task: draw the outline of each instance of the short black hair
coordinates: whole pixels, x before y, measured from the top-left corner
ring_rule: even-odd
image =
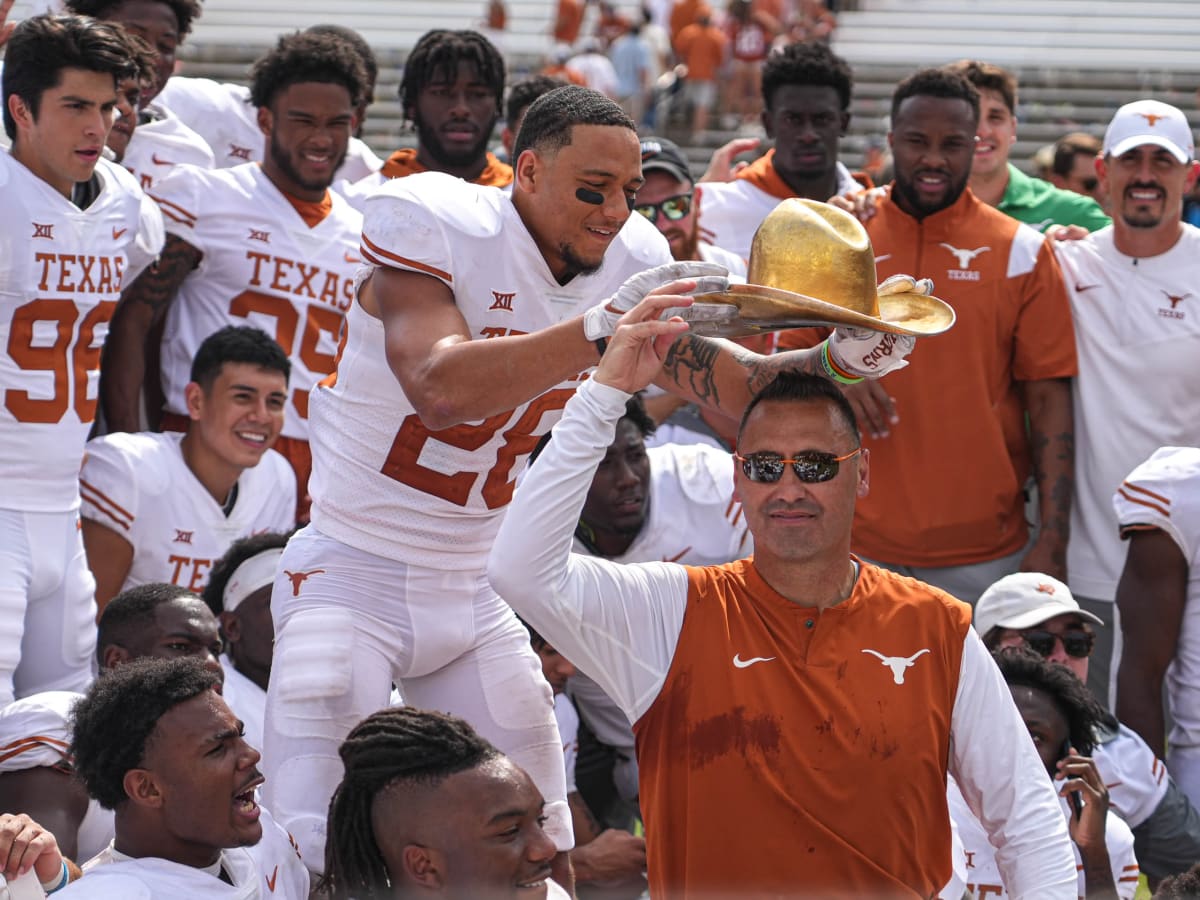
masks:
[[[373,99],[372,95],[378,78],[378,62],[373,50],[370,45],[359,32],[341,25],[330,23],[323,23],[309,27],[306,31],[311,34],[332,36],[342,40],[351,46],[358,55],[362,63],[367,76],[367,94],[363,99],[363,103],[370,103]]]
[[[1006,647],[992,653],[1007,685],[1031,688],[1046,695],[1067,721],[1071,746],[1081,755],[1090,757],[1097,740],[1097,728],[1106,721],[1107,715],[1083,682],[1065,667],[1050,663],[1037,654],[1023,647]]]
[[[980,95],[972,83],[964,76],[944,67],[921,69],[900,82],[893,94],[891,104],[891,120],[894,128],[899,108],[903,101],[915,96],[928,96],[947,99],[960,99],[966,101],[971,107],[977,125],[980,113]]]
[[[129,42],[127,33],[120,25],[77,15],[40,15],[27,18],[18,24],[6,44],[2,80],[4,130],[14,143],[17,138],[16,123],[9,109],[9,97],[15,94],[20,98],[34,119],[38,117],[43,93],[62,84],[64,70],[77,69],[112,75],[115,85],[123,80],[140,77],[136,52]]]
[[[571,144],[572,128],[577,125],[592,125],[624,127],[637,134],[637,125],[620,106],[600,92],[577,85],[564,85],[541,96],[529,107],[513,146],[512,161],[514,166],[523,152],[530,148],[542,153],[552,153]]]
[[[812,374],[786,371],[780,373],[760,391],[752,397],[743,414],[738,429],[738,439],[739,443],[751,413],[759,403],[767,401],[805,402],[828,401],[836,408],[852,433],[856,444],[862,441],[856,416],[852,407],[842,391],[828,379]]]
[[[638,430],[644,438],[651,436],[656,430],[656,423],[646,410],[644,399],[640,392],[632,395],[626,404],[626,410],[620,419],[630,421]]]
[[[203,591],[202,598],[214,615],[218,616],[224,611],[223,594],[230,578],[242,563],[268,550],[285,547],[291,535],[291,532],[272,532],[268,531],[239,539],[233,542],[225,553],[212,567],[208,582]]]
[[[472,30],[458,30],[436,29],[428,32],[421,37],[405,61],[402,79],[399,89],[403,115],[413,121],[420,92],[438,77],[455,78],[460,66],[465,64],[474,66],[480,81],[494,88],[496,115],[501,115],[506,74],[504,59],[496,47],[484,35]]]
[[[291,363],[287,355],[276,341],[260,329],[252,326],[238,326],[230,325],[222,328],[207,337],[201,344],[193,358],[189,379],[207,391],[219,375],[225,363],[247,363],[256,365],[264,369],[281,372],[287,380],[290,376]]]
[[[763,64],[761,90],[764,107],[771,110],[775,92],[780,87],[791,85],[832,87],[837,93],[842,111],[849,109],[853,87],[853,72],[847,61],[833,52],[826,44],[816,41],[792,43],[778,51],[772,52]]]
[[[256,61],[251,69],[250,100],[255,107],[269,107],[279,93],[294,84],[315,82],[341,85],[349,92],[352,106],[357,108],[365,102],[369,92],[369,77],[359,52],[341,36],[328,33],[315,32],[310,29],[281,36],[272,50]]]
[[[135,660],[102,674],[72,711],[72,752],[75,773],[91,797],[107,809],[116,809],[128,799],[123,783],[126,772],[143,765],[148,743],[153,739],[157,723],[169,710],[214,688],[220,683],[219,676],[194,657],[167,659],[148,657]]]
[[[543,95],[567,84],[564,80],[549,75],[537,74],[516,82],[509,89],[505,109],[505,120],[507,128],[515,132],[522,115],[533,102]]]
[[[392,896],[388,873],[372,829],[371,812],[376,796],[394,783],[403,782],[434,787],[450,776],[476,767],[503,755],[460,717],[406,707],[392,707],[372,714],[352,729],[339,749],[345,773],[330,802],[324,876],[320,887],[337,900],[383,900]]]
[[[110,600],[100,615],[97,625],[97,659],[103,669],[104,650],[111,645],[127,646],[134,633],[154,625],[156,607],[180,598],[202,599],[183,586],[165,583],[152,582],[135,586],[123,591]]]
[[[200,17],[203,8],[200,0],[154,0],[170,8],[178,23],[178,34],[180,42],[190,33],[194,21]],[[107,21],[115,9],[128,0],[66,0],[65,6],[72,13]]]

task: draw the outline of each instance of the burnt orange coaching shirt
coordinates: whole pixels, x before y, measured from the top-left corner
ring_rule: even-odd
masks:
[[[688,569],[689,591],[681,633],[668,676],[656,700],[635,726],[653,897],[733,898],[794,896],[930,897],[945,884],[951,874],[950,831],[945,789],[952,715],[970,612],[968,606],[925,584],[864,564],[850,599],[824,612],[792,603],[765,583],[748,559],[722,566]]]
[[[887,375],[880,384],[894,400],[900,421],[885,439],[862,438],[870,453],[870,495],[857,501],[852,545],[855,552],[887,563],[934,567],[972,564],[1014,553],[1027,542],[1023,488],[1032,468],[1021,382],[1075,376],[1077,368],[1073,323],[1062,275],[1050,245],[1037,231],[984,204],[967,189],[955,204],[918,222],[888,198],[879,202],[877,214],[865,224],[873,246],[879,281],[898,273],[933,279],[936,295],[953,306],[958,320],[947,333],[918,340],[905,369]],[[823,335],[812,328],[781,335],[780,347],[813,346]]]

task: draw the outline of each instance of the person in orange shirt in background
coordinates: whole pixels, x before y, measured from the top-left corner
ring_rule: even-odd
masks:
[[[673,47],[680,32],[686,27],[695,23],[699,17],[702,9],[708,9],[707,5],[701,0],[676,0],[671,10],[668,22],[669,36]]]
[[[711,10],[705,6],[700,8],[696,22],[682,29],[675,41],[676,52],[687,67],[686,96],[692,111],[692,137],[696,140],[707,128],[709,114],[716,101],[717,91],[717,74],[723,62],[729,39],[723,31],[712,23]]]
[[[584,0],[558,0],[556,15],[552,28],[552,32],[555,43],[570,45],[574,44],[578,38],[583,19],[585,7]]]

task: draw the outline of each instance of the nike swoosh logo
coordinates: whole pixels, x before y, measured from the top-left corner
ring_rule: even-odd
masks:
[[[1101,286],[1098,284],[1086,285],[1082,285],[1076,284],[1075,289],[1077,293],[1081,293],[1095,288]]]
[[[126,233],[128,229],[124,228],[120,229],[114,228],[112,230],[112,236],[113,240],[118,240]]]
[[[160,159],[156,154],[152,154],[151,160],[155,165],[164,166],[171,166],[176,164],[173,161]]]
[[[743,669],[762,662],[773,661],[775,657],[766,658],[760,657],[755,657],[745,660],[741,660],[739,654],[734,654],[733,663],[736,668]]]
[[[353,264],[354,263],[360,263],[362,260],[348,251],[344,253],[344,258],[345,262]]]
[[[270,877],[266,879],[268,888],[271,893],[275,893],[275,888],[278,871],[278,866],[276,865]]]

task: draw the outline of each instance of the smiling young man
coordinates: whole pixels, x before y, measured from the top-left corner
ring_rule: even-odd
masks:
[[[94,645],[94,582],[87,568],[78,527],[78,472],[86,439],[95,418],[100,349],[126,277],[155,254],[162,243],[162,218],[124,170],[99,162],[117,103],[117,84],[139,75],[134,51],[120,27],[75,16],[37,16],[21,22],[7,42],[3,74],[4,124],[14,146],[0,153],[0,191],[4,198],[5,253],[0,258],[0,476],[0,617],[9,625],[0,641],[0,705],[42,690],[82,690],[92,679],[90,660]]]
[[[782,373],[755,395],[741,421],[734,489],[755,542],[754,557],[723,565],[695,567],[665,561],[626,565],[570,552],[572,534],[594,473],[630,396],[655,376],[682,322],[658,321],[653,295],[623,318],[598,368],[569,401],[552,440],[530,469],[493,544],[488,576],[512,607],[573,663],[590,673],[635,725],[651,894],[664,897],[855,896],[931,896],[951,875],[951,831],[944,795],[947,772],[969,785],[974,809],[985,814],[1007,880],[1019,896],[1074,898],[1074,874],[1065,823],[1001,680],[970,624],[968,607],[938,590],[860,561],[849,553],[855,502],[868,494],[870,453],[862,448],[852,408],[834,384],[810,375]]]
[[[83,878],[58,896],[94,900],[165,897],[308,900],[309,878],[288,836],[257,803],[255,791],[264,781],[258,770],[259,753],[241,737],[241,724],[218,693],[218,678],[195,659],[142,659],[123,665],[101,677],[74,709],[72,750],[78,775],[93,798],[115,812],[115,838],[111,846],[85,865]]]
[[[285,459],[271,449],[283,427],[290,363],[279,345],[261,330],[249,326],[227,326],[204,340],[197,350],[185,391],[189,420],[186,433],[115,433],[90,440],[80,476],[84,545],[96,584],[96,603],[101,607],[119,591],[148,582],[169,582],[199,593],[206,585],[210,569],[236,539],[266,530],[291,530],[295,515],[295,478]]]
[[[155,323],[166,313],[160,382],[165,399],[162,427],[179,430],[186,426],[188,370],[202,339],[226,324],[248,321],[272,334],[292,362],[292,376],[283,429],[276,447],[296,470],[298,516],[306,517],[309,470],[308,394],[318,380],[332,372],[344,315],[353,295],[361,217],[328,188],[344,157],[367,78],[360,59],[343,40],[333,36],[301,32],[286,36],[254,66],[252,92],[266,144],[265,160],[231,169],[209,170],[180,166],[153,191],[166,219],[169,237],[158,266],[129,287],[115,321],[101,391],[109,430],[138,431],[139,393],[145,373],[142,348]],[[150,410],[152,425],[159,411]]]
[[[888,379],[887,386],[868,381],[845,389],[864,427],[879,485],[856,509],[854,550],[876,562],[932,584],[969,603],[1002,576],[1023,568],[1065,577],[1074,454],[1070,392],[1076,365],[1070,310],[1055,254],[1040,233],[980,201],[969,187],[980,108],[978,92],[967,79],[948,69],[925,69],[902,81],[893,94],[891,143],[896,177],[875,216],[865,223],[880,277],[909,270],[933,279],[958,316],[953,332],[935,342],[922,342],[921,362]],[[1040,530],[1032,543],[1025,516],[1025,490],[1031,474],[1038,487]],[[781,335],[781,345],[801,346],[818,339],[823,332],[808,330]]]
[[[980,94],[980,115],[969,184],[973,193],[981,200],[1041,232],[1053,225],[1078,225],[1092,231],[1105,227],[1111,221],[1097,202],[1072,191],[1063,190],[1045,181],[1028,176],[1009,161],[1011,147],[1015,144],[1018,120],[1016,116],[1017,84],[1015,77],[1003,68],[984,62],[965,60],[948,67],[972,83]]]
[[[547,800],[548,831],[563,852],[572,845],[550,690],[541,676],[525,632],[484,576],[487,554],[523,463],[599,355],[619,313],[676,278],[708,275],[716,286],[725,284],[723,268],[708,263],[672,262],[664,239],[632,208],[642,179],[640,146],[634,124],[616,103],[589,89],[566,85],[539,98],[527,111],[516,145],[516,180],[511,196],[440,172],[392,180],[367,201],[362,239],[364,257],[372,267],[347,315],[347,334],[336,377],[313,391],[313,523],[290,540],[280,567],[304,578],[278,577],[271,606],[277,627],[276,662],[268,697],[265,755],[273,806],[313,863],[325,841],[325,811],[337,777],[337,747],[350,726],[387,702],[394,681],[407,702],[460,714],[529,773]],[[722,342],[685,338],[672,349],[662,385],[736,414],[759,379],[775,369],[821,367],[819,352],[765,358]],[[869,372],[862,361],[883,339],[837,336],[830,351],[854,372]],[[291,679],[313,665],[330,669],[326,680]],[[696,284],[675,284],[673,296]]]
[[[1191,388],[1200,341],[1200,313],[1194,308],[1200,299],[1200,229],[1180,221],[1183,198],[1193,188],[1199,172],[1191,127],[1180,109],[1154,100],[1142,100],[1120,107],[1109,124],[1096,172],[1107,184],[1114,224],[1081,240],[1058,242],[1055,247],[1068,283],[1081,371],[1072,388],[1077,435],[1077,502],[1072,511],[1069,556],[1070,583],[1079,604],[1109,624],[1097,628],[1097,647],[1092,657],[1089,687],[1107,705],[1113,668],[1113,603],[1125,553],[1119,538],[1119,522],[1112,506],[1112,493],[1132,469],[1161,447],[1200,446],[1200,394]]]

